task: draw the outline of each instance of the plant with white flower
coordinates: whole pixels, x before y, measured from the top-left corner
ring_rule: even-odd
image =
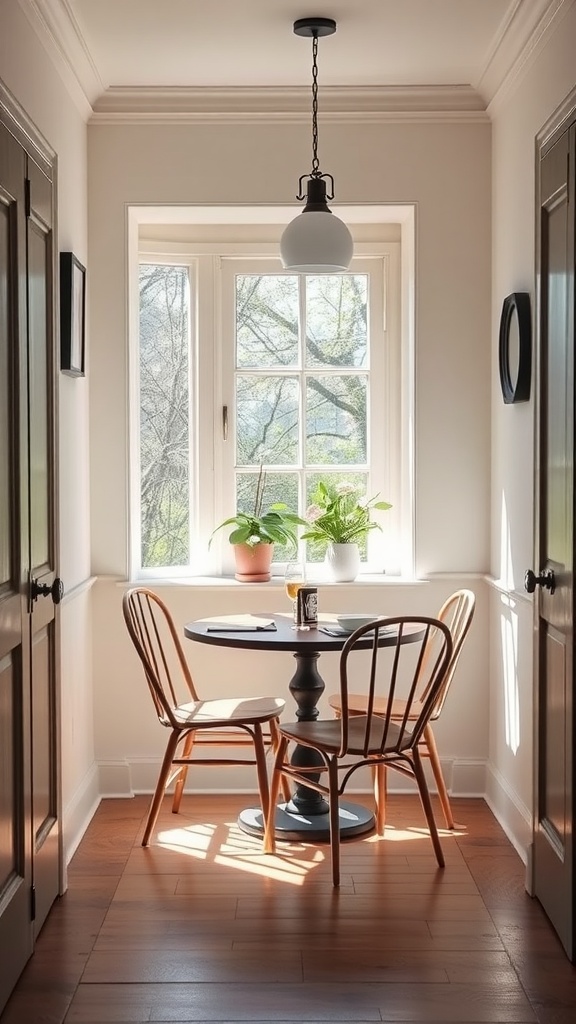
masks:
[[[300,539],[330,543],[355,543],[364,540],[369,532],[375,529],[382,529],[381,525],[370,517],[373,510],[385,511],[392,507],[390,503],[378,500],[378,495],[371,497],[360,494],[353,484],[343,481],[332,487],[321,480],[311,496],[311,502],[306,511],[305,517],[308,527]]]

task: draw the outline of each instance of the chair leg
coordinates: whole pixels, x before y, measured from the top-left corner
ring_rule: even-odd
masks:
[[[387,776],[387,770],[385,765],[380,763],[372,767],[374,794],[376,810],[376,829],[378,835],[383,836],[385,832],[386,818]]]
[[[455,825],[447,790],[441,767],[435,739],[431,725],[427,724],[423,734],[423,741],[426,746],[437,788],[438,794],[442,807],[447,828],[454,829]]]
[[[272,855],[275,851],[275,811],[280,789],[281,777],[281,768],[286,752],[288,746],[288,742],[287,738],[280,736],[278,747],[276,751],[269,796],[269,806],[265,821],[264,846],[264,852]]]
[[[173,759],[175,755],[180,736],[179,731],[172,731],[167,746],[149,812],[142,841],[142,846],[147,847],[149,843],[150,836],[155,826],[172,764]]]
[[[340,836],[339,813],[338,784],[337,757],[332,757],[329,762],[328,767],[329,791],[329,810],[331,854],[333,886],[338,887],[340,883]]]
[[[422,764],[421,757],[416,746],[413,750],[413,766],[416,779],[423,808],[428,825],[436,857],[439,867],[444,868],[445,864],[442,848],[440,842],[434,817],[430,797]]]
[[[273,718],[270,722],[271,748],[273,755],[275,755],[280,741],[280,735],[278,729],[278,720]],[[292,795],[288,780],[283,774],[281,777],[281,786],[284,800],[286,803],[290,802]]]
[[[266,754],[261,724],[255,722],[253,735],[258,783],[263,819],[265,822],[268,816],[269,802],[269,791],[266,761]]]
[[[188,765],[182,765],[181,769],[176,779],[172,805],[172,813],[179,813],[181,801],[185,785],[188,772]],[[190,758],[195,737],[195,732],[190,732],[187,736],[184,743],[182,754],[182,758]]]

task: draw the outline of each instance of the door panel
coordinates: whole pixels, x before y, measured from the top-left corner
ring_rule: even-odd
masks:
[[[34,218],[33,209],[28,224],[28,254],[29,266],[28,289],[28,303],[30,334],[30,369],[29,384],[30,406],[33,413],[30,424],[30,497],[31,519],[31,563],[33,572],[50,565],[49,499],[50,495],[49,478],[51,460],[49,449],[49,410],[46,384],[49,378],[49,368],[47,364],[47,327],[51,321],[46,290],[51,281],[48,272],[50,252],[50,234],[48,229]]]
[[[534,889],[571,959],[576,955],[573,906],[574,890],[573,802],[574,798],[573,727],[574,697],[573,675],[574,451],[574,170],[569,175],[574,148],[574,129],[567,130],[542,153],[540,167],[540,213],[538,247],[539,270],[539,322],[536,501],[536,560],[538,573],[553,570],[556,588],[536,591],[536,805],[534,843]]]
[[[10,300],[8,274],[11,230],[10,223],[12,205],[9,196],[0,190],[0,381],[5,382],[0,405],[0,524],[9,524],[11,519],[12,486],[11,471],[11,427],[9,397],[7,389],[11,374],[9,346],[9,304]],[[10,529],[0,529],[0,589],[9,584],[12,576],[12,563],[10,549]]]

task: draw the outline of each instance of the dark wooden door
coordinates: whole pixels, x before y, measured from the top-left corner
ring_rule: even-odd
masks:
[[[574,315],[575,206],[574,179],[575,129],[573,125],[549,140],[541,149],[539,174],[538,291],[538,360],[535,574],[537,579],[535,616],[536,630],[535,680],[536,684],[536,806],[534,840],[534,890],[555,928],[570,959],[576,957],[574,903],[574,724],[573,603],[574,557]]]
[[[30,645],[27,566],[28,561],[27,428],[27,365],[25,345],[19,343],[26,335],[25,262],[14,258],[16,253],[25,252],[25,154],[10,133],[0,124],[0,575],[0,947],[2,951],[2,969],[0,973],[0,1009],[5,1002],[33,947],[31,830],[30,823],[31,761],[30,734]]]
[[[57,611],[50,586],[54,578],[56,561],[54,349],[53,304],[53,189],[49,164],[36,163],[17,136],[0,120],[0,947],[2,951],[0,974],[0,1011],[33,950],[36,936],[59,890],[60,840],[58,785],[58,674]]]

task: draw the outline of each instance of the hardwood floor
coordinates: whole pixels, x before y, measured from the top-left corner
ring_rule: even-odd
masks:
[[[280,844],[274,857],[263,856],[260,842],[237,829],[236,818],[247,797],[186,797],[179,816],[172,815],[166,800],[149,850],[139,846],[149,798],[103,801],[70,865],[68,893],[56,903],[38,940],[36,950],[0,1020],[2,1024],[99,1024],[114,1022],[339,1022],[389,1021],[424,1024],[573,1024],[576,1019],[576,969],[568,962],[540,906],[525,894],[523,865],[482,800],[453,800],[458,821],[465,823],[452,834],[441,831],[447,869],[438,871],[417,797],[389,796],[387,836],[346,841],[342,849],[342,886],[332,890],[328,845]]]

